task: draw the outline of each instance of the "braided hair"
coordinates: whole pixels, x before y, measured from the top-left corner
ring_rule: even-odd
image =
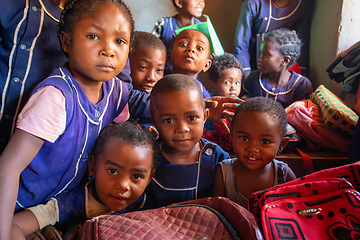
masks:
[[[129,21],[130,25],[130,43],[132,39],[135,27],[135,25],[132,14],[129,7],[121,0],[68,0],[65,5],[60,17],[59,22],[57,29],[57,33],[59,38],[62,31],[71,35],[75,27],[79,21],[86,17],[93,15],[98,5],[103,4],[110,3],[116,5],[124,15],[125,18]]]
[[[299,58],[301,50],[302,43],[298,36],[294,30],[289,30],[285,28],[279,28],[281,29],[276,29],[271,31],[264,34],[264,41],[269,41],[278,46],[278,50],[283,56],[287,56],[286,55],[291,57],[290,61],[286,68],[288,68]]]

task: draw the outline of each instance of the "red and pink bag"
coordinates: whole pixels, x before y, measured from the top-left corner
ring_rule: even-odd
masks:
[[[251,212],[260,218],[265,239],[360,239],[360,164],[351,164],[335,168],[328,169],[311,174],[293,181],[278,185],[272,188],[254,193],[249,200],[248,207]]]

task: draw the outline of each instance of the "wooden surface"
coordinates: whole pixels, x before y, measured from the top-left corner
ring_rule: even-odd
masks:
[[[299,146],[299,149],[308,155],[309,155],[312,160],[315,172],[320,170],[339,166],[344,165],[349,163],[348,153],[337,152],[337,151],[330,149],[326,149],[322,148],[315,150],[310,150],[305,146]],[[276,156],[276,159],[280,160],[288,164],[292,170],[293,170],[297,177],[301,177],[301,176],[305,175],[305,171],[303,161],[300,155],[296,149],[285,149],[282,154]]]

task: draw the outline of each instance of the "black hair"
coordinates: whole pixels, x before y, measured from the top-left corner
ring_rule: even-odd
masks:
[[[158,144],[155,139],[154,135],[147,129],[143,129],[133,121],[127,121],[123,123],[117,123],[111,124],[103,128],[100,132],[98,136],[92,149],[91,154],[94,158],[95,162],[99,153],[101,153],[108,139],[114,138],[119,140],[125,143],[125,144],[129,144],[133,146],[142,147],[148,148],[153,150],[153,159],[152,168],[155,169],[158,163],[159,148]]]
[[[58,37],[60,38],[61,31],[67,33],[71,35],[76,25],[82,19],[89,16],[93,15],[97,6],[101,4],[111,3],[117,5],[120,10],[124,13],[125,18],[129,21],[130,25],[130,44],[133,37],[134,29],[135,29],[135,25],[132,14],[129,7],[121,0],[68,0],[65,4],[64,9],[61,14],[58,25],[57,30]]]
[[[182,74],[169,74],[164,77],[157,82],[151,92],[150,99],[150,108],[151,114],[154,114],[154,98],[159,94],[170,93],[176,91],[185,91],[187,92],[191,90],[196,90],[198,93],[201,104],[205,111],[205,104],[201,89],[198,83],[192,78],[186,75]]]
[[[272,99],[271,98],[259,97],[252,97],[247,99],[237,107],[234,116],[232,120],[232,124],[234,123],[236,118],[240,113],[245,112],[261,112],[269,114],[270,116],[279,121],[279,126],[284,136],[287,130],[287,118],[286,113],[284,109],[280,103],[276,102]]]
[[[212,58],[211,52],[212,53],[211,47],[210,44],[211,46],[211,41],[207,35],[199,30],[195,29],[186,29],[177,34],[175,38],[171,41],[170,47],[170,51],[172,51],[172,49],[174,45],[174,44],[179,37],[180,34],[187,31],[196,31],[204,35],[208,40],[208,48],[209,52],[208,57],[209,59],[213,59]]]
[[[135,31],[133,40],[131,44],[131,48],[130,53],[137,51],[137,49],[150,48],[154,49],[158,49],[162,51],[166,54],[166,48],[164,44],[159,38],[152,34],[147,32],[139,31]]]
[[[233,54],[229,53],[225,53],[221,56],[216,56],[212,58],[212,62],[211,66],[208,71],[210,81],[216,82],[219,79],[222,72],[227,69],[232,68],[236,68],[240,69],[242,75],[243,73],[243,67],[241,63]]]
[[[289,30],[285,28],[279,28],[281,29],[276,29],[264,34],[264,41],[268,40],[274,44],[276,44],[279,46],[278,51],[284,56],[288,55],[292,58],[287,66],[287,68],[288,68],[300,57],[302,43],[298,36],[294,30]]]

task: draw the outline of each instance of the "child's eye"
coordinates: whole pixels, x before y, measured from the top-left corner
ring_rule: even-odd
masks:
[[[175,121],[171,118],[167,118],[163,120],[164,123],[169,124],[173,123]]]
[[[156,70],[158,71],[156,72],[160,73],[164,72],[164,69],[161,68]]]
[[[224,84],[226,85],[230,85],[230,82],[229,81],[225,81]]]
[[[110,174],[114,175],[117,174],[117,170],[115,169],[110,169],[108,170]]]
[[[248,137],[246,136],[240,136],[239,138],[241,139],[239,140],[246,141],[248,140]]]
[[[145,70],[147,68],[144,66],[139,66],[140,71],[141,70]]]
[[[205,49],[201,46],[197,46],[197,50],[199,51],[203,51]]]
[[[140,174],[134,174],[133,177],[134,179],[138,179],[142,177]]]
[[[87,34],[87,38],[94,40],[98,40],[99,38],[97,35],[93,34],[89,34],[88,36]]]
[[[188,44],[184,42],[180,42],[179,45],[179,46],[184,47],[188,46],[186,45]]]
[[[127,42],[123,39],[118,39],[117,38],[116,43],[122,45],[126,43]]]
[[[189,120],[192,121],[196,121],[198,118],[199,117],[193,116],[189,116]]]
[[[240,85],[240,81],[236,81],[235,84],[236,85]]]
[[[261,142],[263,144],[269,144],[270,142],[270,141],[266,139],[262,139]]]

